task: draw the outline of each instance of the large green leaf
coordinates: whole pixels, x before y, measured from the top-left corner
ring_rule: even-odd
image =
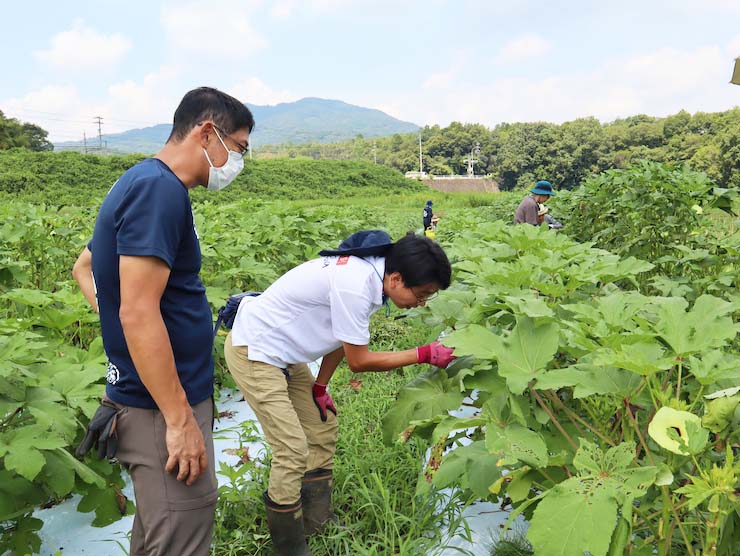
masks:
[[[548,371],[538,376],[536,385],[537,389],[556,389],[567,386],[574,387],[574,398],[585,398],[595,394],[614,394],[625,397],[641,383],[641,378],[633,373],[616,368],[584,364],[578,364],[567,368]]]
[[[654,326],[656,333],[664,339],[678,356],[683,356],[722,346],[737,335],[738,326],[728,314],[737,308],[735,304],[709,295],[702,295],[696,301],[691,310],[686,311],[687,301],[681,298],[664,298],[658,305],[657,313],[658,319]]]
[[[26,305],[34,307],[42,307],[53,302],[53,298],[47,293],[37,289],[30,289],[16,288],[6,293],[5,297],[13,301]]]
[[[72,470],[86,483],[95,485],[101,488],[105,485],[105,479],[93,469],[84,463],[72,456],[66,449],[61,448],[56,450],[55,451],[56,455],[65,462],[66,466]]]
[[[607,491],[600,489],[582,491],[574,490],[568,485],[559,484],[555,486],[539,504],[535,510],[527,536],[535,549],[535,553],[550,556],[602,556],[606,555],[610,542],[612,532],[616,523],[618,505],[614,497]]]
[[[430,371],[417,377],[400,391],[396,402],[382,419],[384,440],[387,444],[391,444],[398,439],[398,435],[405,429],[411,421],[431,419],[436,416],[444,414],[453,409],[457,409],[466,395],[459,391],[458,383],[448,378],[443,368],[435,368]]]
[[[504,339],[494,336],[492,341],[498,360],[498,373],[505,378],[510,389],[514,394],[519,394],[525,390],[529,382],[535,378],[553,358],[559,345],[559,326],[553,322],[538,325],[533,319],[526,317],[517,319],[517,323],[509,336]]]
[[[740,383],[740,356],[733,354],[729,354],[717,349],[706,351],[699,356],[692,355],[688,359],[689,367],[692,373],[701,384],[710,385],[723,380],[730,380],[736,383]]]
[[[675,364],[675,358],[666,357],[666,350],[656,341],[650,342],[639,342],[632,344],[625,344],[616,349],[601,349],[592,356],[594,363],[605,366],[621,368],[645,376],[669,369]]]
[[[92,523],[93,527],[104,527],[119,520],[126,514],[131,513],[133,506],[117,488],[110,486],[104,488],[100,488],[93,486],[88,486],[85,493],[77,506],[77,510],[84,513],[95,511],[95,517]]]
[[[470,488],[479,497],[484,498],[490,495],[489,487],[501,477],[502,468],[497,465],[498,458],[488,453],[483,441],[475,441],[468,445],[456,448],[445,455],[439,468],[434,475],[432,482],[437,488],[443,488],[455,484],[465,488]]]
[[[10,470],[0,468],[0,522],[6,521],[20,514],[26,513],[36,505],[46,500],[48,496],[41,487],[24,478],[9,471]]]
[[[491,423],[486,429],[486,446],[489,452],[499,457],[499,465],[512,465],[520,462],[535,468],[548,466],[548,453],[546,444],[541,435],[517,423],[513,423],[503,428],[498,427]]]
[[[69,462],[55,451],[45,451],[44,455],[46,463],[43,469],[43,475],[45,483],[49,485],[56,496],[61,497],[70,493],[74,487],[75,481],[75,473],[73,468],[69,466]]]
[[[542,502],[537,506],[527,535],[535,548],[535,553],[559,556],[581,556],[588,554],[595,556],[604,556],[607,552],[617,520],[617,509],[625,500],[644,495],[648,486],[654,483],[659,469],[652,467],[631,466],[635,456],[635,446],[631,443],[623,443],[604,452],[591,442],[581,439],[580,446],[572,462],[578,471],[578,475],[563,481],[547,492]]]
[[[44,427],[37,425],[28,425],[12,431],[4,441],[1,437],[0,442],[7,444],[7,453],[5,457],[5,465],[6,469],[14,471],[28,480],[33,480],[45,465],[46,461],[41,450],[52,450],[66,446],[66,440],[62,437],[49,431]]]
[[[444,344],[451,347],[454,347],[456,356],[470,355],[478,359],[485,360],[495,359],[496,355],[495,348],[495,342],[498,338],[494,333],[482,326],[475,324],[467,327],[461,330],[452,332],[444,338]]]

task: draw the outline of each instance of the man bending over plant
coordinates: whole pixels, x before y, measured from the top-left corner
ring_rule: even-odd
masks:
[[[410,308],[423,305],[440,290],[449,287],[451,275],[450,263],[441,247],[430,239],[410,234],[393,244],[385,231],[357,232],[341,244],[339,249],[320,252],[323,257],[309,261],[287,272],[259,296],[241,302],[232,329],[225,341],[225,355],[230,372],[259,420],[272,451],[272,464],[268,488],[264,495],[270,533],[278,556],[305,556],[310,554],[305,537],[321,529],[333,516],[330,510],[333,460],[337,436],[337,411],[326,387],[344,357],[353,372],[386,371],[412,364],[425,363],[446,367],[453,358],[452,351],[438,342],[399,352],[373,352],[368,349],[370,316],[390,299],[399,308]],[[323,356],[318,376],[315,380],[306,364]]]

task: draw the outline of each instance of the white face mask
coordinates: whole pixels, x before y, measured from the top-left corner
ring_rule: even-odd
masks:
[[[228,154],[227,160],[223,166],[219,167],[214,166],[206,150],[202,149],[210,166],[207,188],[212,191],[218,191],[229,185],[243,169],[244,165],[243,157],[240,153],[229,150],[219,135],[217,130],[214,130],[222,145]]]

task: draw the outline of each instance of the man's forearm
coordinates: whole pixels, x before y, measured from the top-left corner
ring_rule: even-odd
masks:
[[[181,426],[192,412],[178,375],[168,333],[161,315],[158,311],[130,313],[126,315],[122,310],[121,321],[129,352],[142,382],[162,413],[168,425]]]
[[[80,254],[73,267],[72,273],[84,297],[95,311],[98,312],[98,308],[94,282],[92,271],[92,252],[86,247]]]
[[[317,377],[316,382],[323,385],[327,385],[331,379],[336,369],[344,357],[344,350],[342,346],[336,350],[327,354],[323,357],[319,372]]]
[[[378,372],[387,371],[413,364],[418,362],[417,350],[414,348],[408,350],[393,352],[374,352],[368,351],[351,358],[348,355],[348,363],[352,372],[369,372],[373,371]]]
[[[75,275],[75,278],[81,291],[81,292],[87,301],[91,306],[95,312],[98,312],[98,308],[93,279],[91,273],[84,274],[83,272],[78,275]]]

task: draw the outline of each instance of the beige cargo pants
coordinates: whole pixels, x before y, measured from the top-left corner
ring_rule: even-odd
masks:
[[[336,417],[329,411],[327,422],[322,422],[312,395],[313,376],[306,364],[288,365],[289,380],[280,368],[265,363],[248,360],[248,348],[243,346],[233,346],[231,332],[226,339],[224,348],[227,365],[239,388],[258,418],[267,441],[272,451],[272,460],[268,490],[269,497],[277,504],[296,504],[300,499],[300,491],[304,473],[317,468],[332,469],[338,429]]]

